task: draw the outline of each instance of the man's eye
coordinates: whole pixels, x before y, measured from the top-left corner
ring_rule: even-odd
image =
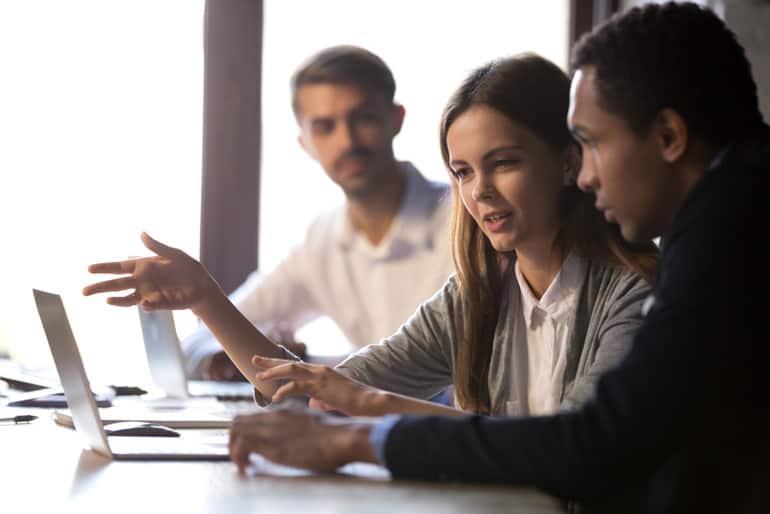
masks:
[[[333,121],[329,120],[317,120],[313,122],[312,129],[314,133],[318,133],[323,134],[330,133],[333,129],[334,125]]]
[[[582,137],[578,137],[578,141],[581,145],[590,149],[592,149],[596,147],[596,140],[588,138],[581,136]]]

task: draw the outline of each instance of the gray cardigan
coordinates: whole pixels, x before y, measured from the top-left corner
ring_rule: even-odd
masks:
[[[378,388],[421,399],[431,398],[451,384],[458,342],[454,329],[455,318],[462,315],[457,283],[454,275],[435,295],[420,306],[415,314],[392,336],[356,352],[339,365],[337,369],[351,378]],[[567,361],[562,384],[562,409],[573,408],[591,397],[600,374],[620,361],[629,347],[632,337],[642,318],[641,306],[651,289],[642,278],[624,269],[589,262],[586,277],[582,284],[567,353]],[[511,302],[519,302],[519,291],[513,267],[509,266],[504,276],[505,286],[493,344],[488,380],[492,415],[527,414],[528,396],[527,374],[516,371],[528,369],[526,349],[513,348],[515,324],[521,316],[511,316]]]

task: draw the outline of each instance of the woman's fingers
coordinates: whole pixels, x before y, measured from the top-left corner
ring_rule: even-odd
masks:
[[[285,359],[264,357],[259,355],[253,355],[251,361],[254,366],[266,370],[258,373],[257,380],[269,380],[277,378],[309,378],[312,374],[312,365],[292,360]]]
[[[252,364],[258,367],[267,369],[293,362],[295,361],[285,359],[265,357],[257,354],[253,355],[251,360]]]
[[[298,380],[313,380],[315,377],[313,370],[306,367],[307,365],[290,361],[290,362],[268,369],[257,374],[255,379],[263,381],[283,379]]]
[[[272,397],[272,402],[277,403],[290,396],[303,395],[312,395],[312,393],[315,389],[311,382],[301,381],[292,381],[283,385],[276,390]]]
[[[88,296],[94,294],[106,292],[114,292],[134,288],[136,287],[136,282],[134,278],[129,276],[96,283],[85,287],[83,290],[83,295]]]
[[[121,297],[107,297],[107,303],[114,306],[124,307],[128,307],[136,305],[139,301],[139,297],[135,292],[128,295]]]
[[[91,273],[108,273],[112,274],[127,273],[133,273],[136,264],[136,260],[124,260],[126,261],[121,261],[92,264],[88,266],[88,271]]]
[[[158,255],[169,258],[177,257],[181,251],[177,249],[164,244],[156,240],[150,236],[146,232],[142,232],[141,237],[143,244],[149,249]]]

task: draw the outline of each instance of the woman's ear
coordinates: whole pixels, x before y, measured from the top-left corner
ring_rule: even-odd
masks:
[[[570,144],[566,150],[563,159],[563,185],[568,186],[572,186],[576,184],[581,164],[581,156],[579,147],[574,144]]]

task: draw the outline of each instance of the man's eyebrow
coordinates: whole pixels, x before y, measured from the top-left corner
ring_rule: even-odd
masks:
[[[355,105],[348,110],[346,115],[356,114],[377,108],[376,103],[372,100],[367,100]],[[309,121],[310,123],[323,122],[333,122],[338,116],[331,114],[323,114],[315,116],[308,116]]]
[[[350,109],[349,113],[354,114],[359,114],[363,112],[367,113],[369,112],[378,111],[380,107],[376,101],[370,99],[363,102],[357,105]]]

